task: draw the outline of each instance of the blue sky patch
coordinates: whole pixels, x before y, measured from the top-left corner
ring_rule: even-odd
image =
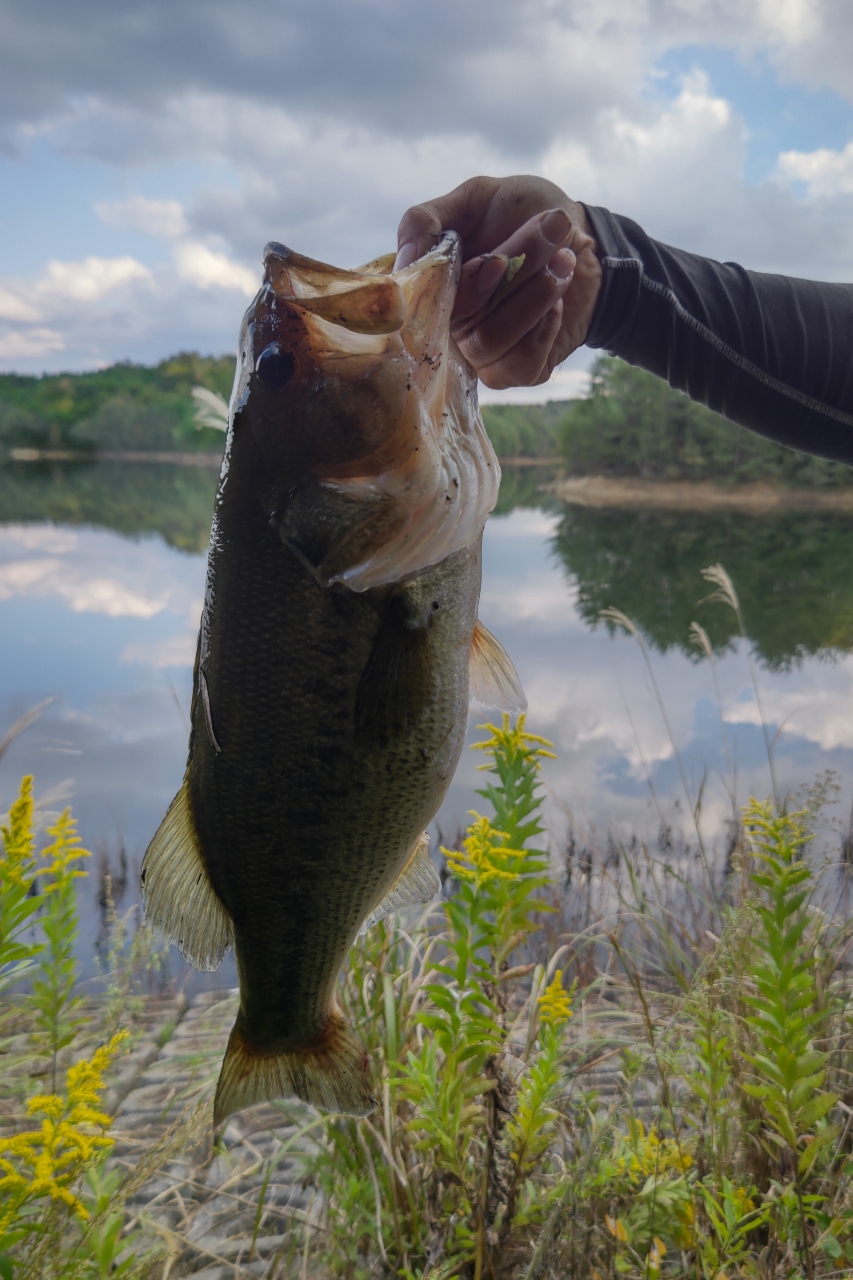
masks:
[[[755,56],[746,62],[725,48],[693,45],[669,51],[657,63],[649,78],[649,94],[674,99],[680,91],[682,77],[697,68],[707,74],[713,94],[727,100],[747,125],[747,158],[744,179],[754,185],[768,177],[774,168],[780,151],[811,151],[819,148],[842,149],[853,137],[853,105],[829,89],[812,90],[802,85],[783,81],[765,56]]]

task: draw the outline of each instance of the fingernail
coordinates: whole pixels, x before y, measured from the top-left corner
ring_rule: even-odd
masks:
[[[568,235],[571,227],[571,222],[566,212],[561,209],[555,209],[546,214],[541,221],[540,226],[544,238],[550,243],[556,245],[562,244]]]
[[[406,242],[398,250],[393,269],[394,272],[399,271],[404,269],[417,259],[418,255],[418,248],[416,242]]]
[[[474,282],[477,295],[482,298],[490,296],[505,277],[507,269],[507,258],[502,255],[495,255],[484,258],[476,273]]]
[[[548,272],[561,282],[567,281],[572,277],[576,263],[575,255],[570,250],[560,250],[551,260],[548,265]]]

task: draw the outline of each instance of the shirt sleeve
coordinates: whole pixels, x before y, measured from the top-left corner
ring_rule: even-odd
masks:
[[[599,348],[666,379],[670,385],[728,418],[784,445],[853,465],[853,285],[824,283],[748,271],[736,264],[718,262],[669,247],[650,238],[635,222],[604,209],[586,206],[599,246],[603,270],[602,288],[587,338],[587,346]]]

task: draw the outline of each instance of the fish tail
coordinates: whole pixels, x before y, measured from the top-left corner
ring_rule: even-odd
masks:
[[[340,1011],[334,1008],[321,1038],[311,1045],[292,1052],[274,1054],[256,1048],[243,1034],[237,1021],[232,1029],[217,1086],[214,1107],[214,1126],[218,1126],[229,1115],[262,1101],[294,1096],[326,1110],[362,1116],[370,1113],[376,1105],[370,1086],[368,1055],[364,1046]]]

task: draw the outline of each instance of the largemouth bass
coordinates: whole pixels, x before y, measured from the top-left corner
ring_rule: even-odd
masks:
[[[392,275],[390,257],[347,272],[303,257],[274,242],[266,247],[264,284],[244,317],[225,450],[212,527],[205,600],[195,669],[188,762],[183,784],[145,855],[141,881],[148,920],[199,970],[215,970],[229,946],[235,947],[241,999],[216,1090],[215,1121],[260,1100],[293,1095],[328,1109],[364,1115],[374,1106],[365,1049],[335,1004],[336,978],[359,928],[406,904],[428,901],[440,887],[424,832],[445,796],[463,745],[470,690],[484,704],[519,710],[524,704],[514,667],[497,641],[477,622],[483,526],[497,496],[500,471],[477,408],[475,378],[448,335],[461,258],[459,238],[449,233],[425,258]]]

